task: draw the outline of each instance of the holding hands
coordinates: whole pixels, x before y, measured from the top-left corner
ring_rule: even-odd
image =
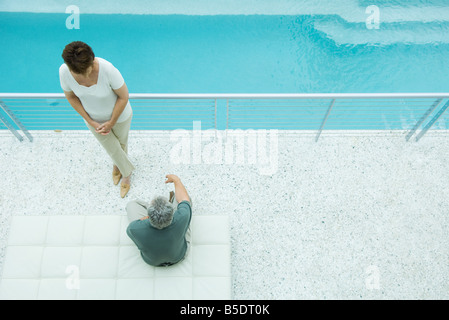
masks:
[[[110,133],[111,129],[114,125],[111,121],[107,121],[107,122],[101,124],[97,122],[93,121],[91,124],[95,129],[96,132],[102,134],[102,135],[106,135]]]
[[[96,128],[96,132],[102,134],[102,135],[106,135],[109,134],[114,124],[111,123],[111,121],[108,121],[104,123],[99,125],[98,127],[94,127]]]

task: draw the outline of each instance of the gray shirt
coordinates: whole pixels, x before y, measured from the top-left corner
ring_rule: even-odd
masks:
[[[184,258],[187,250],[187,243],[185,236],[189,227],[192,215],[191,206],[188,201],[183,201],[177,205],[177,209],[174,214],[172,223],[167,227],[163,229],[158,229],[152,226],[149,219],[141,220],[136,220],[130,223],[127,229],[127,234],[133,241],[141,252],[141,256],[146,263],[155,266],[159,266],[170,265],[178,262]]]

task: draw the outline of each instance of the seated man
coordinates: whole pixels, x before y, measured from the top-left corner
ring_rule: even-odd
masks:
[[[127,233],[137,246],[141,253],[143,260],[147,263],[154,266],[167,266],[172,265],[184,259],[188,248],[189,243],[185,238],[189,236],[188,232],[192,214],[191,207],[191,200],[186,190],[179,177],[172,174],[168,174],[165,183],[173,183],[175,188],[175,197],[178,204],[176,211],[174,207],[166,197],[155,197],[150,204],[140,200],[130,201],[126,207],[128,218],[131,221],[127,229]]]

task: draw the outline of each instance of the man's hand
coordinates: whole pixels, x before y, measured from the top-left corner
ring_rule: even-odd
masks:
[[[168,174],[167,176],[166,174],[167,181],[166,179],[165,183],[173,183],[181,181],[179,180],[181,179],[177,176],[173,174]]]
[[[173,174],[168,174],[167,176],[166,174],[167,181],[166,179],[165,183],[174,183],[176,201],[179,203],[183,201],[189,201],[190,203],[190,198],[184,186],[179,177]]]

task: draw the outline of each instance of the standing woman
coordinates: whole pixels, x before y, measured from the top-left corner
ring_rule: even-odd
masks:
[[[122,177],[120,193],[123,199],[130,189],[130,182],[131,174],[134,168],[127,155],[128,147],[128,138],[132,117],[132,109],[129,102],[129,92],[121,74],[110,62],[95,56],[90,46],[80,41],[75,41],[65,46],[62,55],[64,62],[59,69],[59,73],[61,86],[69,103],[83,118],[87,126],[109,155],[114,163],[112,175],[114,184],[117,185]]]

